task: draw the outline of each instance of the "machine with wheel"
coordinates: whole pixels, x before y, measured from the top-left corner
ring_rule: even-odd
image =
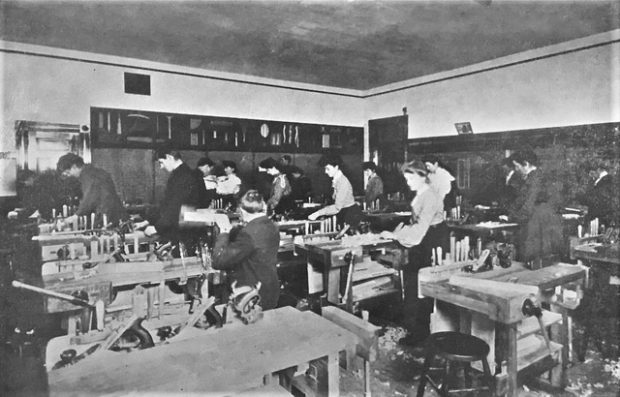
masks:
[[[75,308],[67,314],[67,320],[73,322],[67,334],[50,340],[46,350],[46,369],[50,371],[76,364],[87,357],[95,355],[103,351],[127,352],[155,347],[162,344],[170,343],[193,336],[197,329],[219,328],[225,324],[240,322],[247,325],[259,321],[262,317],[259,291],[260,283],[254,287],[233,285],[232,292],[227,303],[216,307],[215,297],[207,297],[207,289],[203,279],[198,294],[195,298],[198,304],[193,306],[183,305],[175,308],[171,307],[159,316],[149,313],[148,307],[151,302],[159,305],[158,301],[150,302],[147,289],[141,286],[134,287],[131,310],[124,317],[112,316],[111,305],[106,305],[101,294],[89,294],[83,290],[69,294],[61,293],[14,281],[12,286],[33,291],[44,295],[49,299],[63,302]],[[85,330],[80,321],[84,321],[87,326]]]
[[[181,329],[199,323],[204,327],[219,323],[218,316],[210,315],[202,319],[196,312],[202,310],[201,316],[215,303],[215,298],[208,300],[212,288],[222,283],[221,273],[211,267],[210,247],[216,229],[210,224],[201,224],[199,229],[192,230],[192,241],[173,242],[159,241],[133,229],[130,221],[116,228],[44,232],[33,238],[39,242],[43,261],[41,282],[35,282],[37,286],[15,281],[14,287],[25,289],[44,295],[44,311],[60,318],[62,328],[67,334],[48,341],[46,363],[48,370],[74,362],[101,349],[122,351],[146,348],[177,335]]]

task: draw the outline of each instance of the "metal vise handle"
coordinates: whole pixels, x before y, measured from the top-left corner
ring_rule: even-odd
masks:
[[[67,294],[53,291],[34,286],[17,281],[13,279],[12,284],[13,287],[18,288],[29,290],[46,296],[52,297],[66,301],[70,302],[78,306],[91,308],[95,308],[95,305],[86,300]]]

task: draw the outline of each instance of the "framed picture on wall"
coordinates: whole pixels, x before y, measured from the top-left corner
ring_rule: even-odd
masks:
[[[455,127],[459,135],[466,134],[473,134],[473,130],[471,126],[470,122],[458,122],[460,123],[455,123]]]

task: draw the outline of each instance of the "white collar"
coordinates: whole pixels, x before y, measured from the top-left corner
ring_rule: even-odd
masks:
[[[533,171],[537,169],[537,167],[535,166],[531,166],[533,167],[529,168],[524,176],[525,177],[526,177]]]
[[[337,170],[333,178],[333,182],[335,182],[343,176],[343,174],[341,170]]]
[[[421,188],[417,190],[416,197],[417,197],[422,193],[430,189],[430,185],[428,183],[424,183]]]
[[[606,171],[604,171],[600,173],[599,176],[595,182],[594,185],[597,185],[603,177],[607,176],[608,174],[608,172]]]
[[[183,161],[181,160],[177,160],[179,161],[176,161],[173,167],[172,171],[176,170],[179,167],[183,164]]]
[[[510,180],[514,175],[515,174],[515,170],[513,170],[515,169],[511,170],[507,176],[506,175],[505,183],[508,184]]]

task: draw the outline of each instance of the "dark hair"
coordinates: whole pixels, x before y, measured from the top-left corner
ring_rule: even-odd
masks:
[[[428,154],[423,156],[421,161],[424,163],[428,163],[427,162],[434,164],[439,164],[440,161],[437,155]]]
[[[270,157],[263,160],[259,163],[259,166],[262,168],[268,169],[276,167],[277,163],[278,165],[277,161]]]
[[[592,170],[597,170],[601,169],[602,170],[609,171],[609,165],[605,162],[601,160],[597,161],[589,168]]]
[[[404,175],[404,173],[409,173],[416,174],[422,177],[428,177],[428,172],[423,161],[418,160],[414,160],[409,162],[404,163],[401,167],[401,171]]]
[[[201,167],[205,165],[209,165],[207,166],[212,167],[216,164],[209,158],[207,157],[203,157],[199,159],[197,163],[197,167]]]
[[[290,174],[299,174],[303,175],[304,173],[304,172],[300,167],[294,166],[290,166],[288,170]]]
[[[73,153],[67,153],[59,158],[57,164],[57,168],[58,172],[63,172],[69,169],[74,165],[80,168],[83,167],[84,163],[83,158]]]
[[[241,208],[247,212],[252,214],[260,212],[264,212],[266,209],[266,204],[261,194],[257,190],[251,189],[246,192],[241,198],[240,203]]]
[[[319,161],[319,166],[324,167],[328,165],[334,166],[338,166],[340,169],[342,166],[342,159],[339,155],[335,154],[324,154]]]
[[[370,170],[374,172],[376,171],[376,167],[377,168],[375,163],[371,161],[367,161],[362,164],[362,168],[365,172],[365,170]]]
[[[530,149],[526,149],[528,150],[519,151],[513,154],[510,158],[515,162],[521,165],[525,165],[526,162],[534,166],[538,166],[538,158],[534,151]]]
[[[237,170],[236,163],[232,161],[228,160],[223,160],[222,163],[223,168],[231,167],[235,173]]]
[[[177,160],[181,160],[182,159],[181,154],[177,151],[173,150],[168,147],[164,147],[166,148],[161,148],[157,149],[154,159],[154,160],[165,159],[167,155],[169,155],[173,157],[173,158]]]

